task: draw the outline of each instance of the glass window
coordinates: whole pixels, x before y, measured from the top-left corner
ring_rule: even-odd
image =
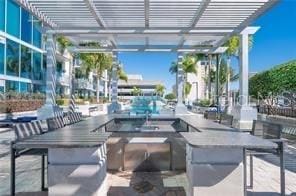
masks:
[[[16,37],[19,37],[20,35],[20,7],[12,0],[8,0],[7,3],[7,21],[9,21],[9,25],[7,25],[7,33],[8,33]]]
[[[5,0],[0,0],[0,30],[3,30],[4,32],[5,26]]]
[[[45,93],[45,86],[43,85],[37,84],[33,84],[33,92],[36,93]]]
[[[33,54],[33,79],[36,80],[42,80],[41,62],[41,53],[35,52]]]
[[[28,48],[24,46],[21,46],[21,72],[20,76],[26,78],[31,79],[31,50]]]
[[[6,74],[9,75],[15,76],[19,76],[19,44],[17,44],[17,43],[7,39],[6,46],[7,47],[6,52]]]
[[[32,91],[31,88],[31,84],[30,83],[20,82],[20,92],[27,93],[27,92],[31,92]]]
[[[15,81],[6,80],[6,86],[5,84],[6,88],[6,92],[13,91],[18,91],[19,89],[19,82]]]
[[[4,72],[4,44],[0,44],[0,74],[3,74]]]
[[[26,42],[29,43],[31,43],[32,29],[32,25],[30,13],[23,9],[22,8],[21,30],[21,39]]]
[[[38,19],[34,17],[33,24],[33,45],[39,48],[41,48],[41,40],[42,36],[41,31],[41,23]]]

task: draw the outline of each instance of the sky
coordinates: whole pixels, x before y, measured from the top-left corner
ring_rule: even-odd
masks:
[[[296,0],[280,0],[280,2],[259,18],[253,23],[253,26],[261,26],[260,30],[255,34],[253,47],[250,52],[249,61],[249,72],[258,72],[269,69],[276,65],[296,59]],[[169,73],[169,68],[172,62],[177,59],[176,53],[156,52],[152,53],[119,53],[119,60],[123,63],[125,71],[129,74],[142,74],[144,79],[151,80],[160,80],[165,84],[167,92],[171,92],[172,86],[175,82],[175,76]],[[233,68],[237,70],[238,66],[236,59],[233,59]]]

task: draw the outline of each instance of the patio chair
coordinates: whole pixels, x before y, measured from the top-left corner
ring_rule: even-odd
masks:
[[[82,114],[78,112],[73,112],[75,113],[69,113],[68,116],[70,124],[73,124],[78,122],[82,120]]]
[[[233,125],[233,116],[225,113],[221,113],[220,115],[219,113],[219,123],[227,126],[232,127]]]
[[[46,120],[48,128],[48,131],[52,131],[60,128],[65,127],[66,123],[64,117],[60,116],[57,117],[49,118]]]
[[[46,190],[45,185],[45,157],[47,154],[47,149],[17,149],[13,148],[13,145],[18,142],[33,136],[42,134],[44,132],[41,121],[37,120],[39,121],[35,121],[24,123],[15,124],[13,127],[15,134],[16,138],[15,140],[11,142],[11,171],[10,175],[11,179],[11,195],[15,195],[15,177],[16,179],[15,172],[16,164],[15,159],[21,156],[29,155],[30,156],[34,155],[39,156],[41,156],[41,190],[44,191]]]
[[[217,111],[206,111],[204,114],[204,118],[211,120],[217,120]]]
[[[281,195],[285,195],[285,176],[284,155],[284,140],[281,139],[282,133],[282,125],[274,123],[264,121],[254,120],[253,123],[251,134],[258,137],[269,140],[276,143],[277,144],[277,148],[273,150],[260,149],[247,149],[247,153],[250,157],[250,185],[249,187],[253,188],[253,156],[258,155],[274,154],[280,157],[280,171]]]

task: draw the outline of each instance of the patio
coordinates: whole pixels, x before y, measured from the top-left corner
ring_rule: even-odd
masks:
[[[152,173],[141,173],[133,174],[129,172],[120,172],[118,173],[108,173],[107,178],[108,186],[114,188],[109,188],[108,195],[127,195],[124,193],[136,193],[131,184],[136,185],[139,179],[143,179],[153,184],[153,189],[142,195],[184,195],[187,186],[186,173],[174,172]],[[272,155],[265,155],[267,156],[254,158],[254,189],[248,189],[248,196],[261,196],[280,195],[280,189],[278,160],[279,159]],[[16,183],[17,187],[16,191],[18,195],[47,195],[47,192],[41,193],[40,190],[40,157],[25,156],[17,159],[17,167],[16,171],[17,179]],[[7,132],[2,130],[0,133],[0,163],[1,167],[0,174],[0,195],[9,195],[9,191],[10,176],[9,178],[10,166],[9,141],[15,136],[11,130]],[[286,195],[296,196],[296,141],[290,140],[285,152],[286,170]],[[137,176],[134,178],[131,176]],[[143,189],[145,190],[145,185]]]
[[[280,174],[278,158],[273,155],[255,156],[254,161],[254,188],[246,191],[246,151],[251,150],[277,151],[282,159],[281,140],[268,140],[248,134],[238,132],[251,128],[253,120],[257,118],[257,112],[249,103],[249,60],[249,37],[261,28],[249,26],[262,14],[275,5],[278,1],[258,0],[254,1],[238,0],[206,0],[192,1],[140,0],[131,1],[77,0],[58,1],[46,0],[16,0],[16,2],[42,20],[45,25],[43,29],[46,36],[46,102],[38,111],[38,121],[26,124],[20,124],[16,126],[17,141],[9,146],[14,136],[12,131],[0,131],[1,146],[0,163],[0,194],[14,194],[14,187],[19,195],[47,194],[52,195],[93,195],[140,195],[216,195],[218,190],[223,195],[285,195],[296,195],[296,153],[295,144],[292,139],[285,150],[286,186],[279,180],[285,176]],[[153,119],[159,122],[166,119],[162,116],[151,116],[147,113],[141,124],[124,126],[124,131],[117,135],[112,132],[122,131],[116,122],[125,119],[137,121],[129,115],[119,115],[120,109],[118,98],[118,72],[120,65],[118,58],[118,52],[173,52],[177,54],[178,62],[176,77],[177,104],[170,124],[152,125],[147,123]],[[197,115],[188,115],[187,109],[183,103],[184,71],[180,65],[185,55],[189,53],[203,54],[210,64],[215,57],[217,74],[221,55],[228,49],[222,45],[233,35],[237,35],[240,41],[239,52],[240,65],[239,84],[239,102],[233,108],[233,127],[229,127],[204,119]],[[112,90],[111,103],[108,108],[109,114],[85,119],[77,112],[72,111],[66,116],[56,104],[55,96],[56,82],[54,77],[56,68],[56,39],[58,35],[66,36],[74,44],[68,49],[72,53],[112,53]],[[113,165],[120,171],[127,169],[125,163],[128,149],[131,156],[139,155],[131,167],[133,171],[148,163],[166,163],[166,169],[150,172],[111,172]],[[43,158],[47,156],[46,172],[48,192],[40,193],[40,179],[41,163],[45,167],[44,160],[29,156],[18,156],[23,149],[42,151]],[[47,120],[48,131],[44,131],[41,126],[41,120]],[[218,76],[217,78],[215,103],[219,106],[218,89]],[[112,138],[115,144],[114,152],[108,143]],[[180,136],[170,140],[169,131]],[[99,47],[86,46],[88,42],[95,42]],[[109,123],[113,123],[113,131],[108,132],[107,128]],[[11,190],[8,188],[11,177]],[[109,159],[115,161],[111,165]]]

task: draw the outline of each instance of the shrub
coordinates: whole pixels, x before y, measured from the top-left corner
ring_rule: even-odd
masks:
[[[165,94],[165,99],[169,100],[173,100],[176,99],[176,95],[174,93],[170,93],[166,95]]]
[[[65,105],[65,100],[63,99],[57,99],[56,102],[57,105],[61,106]]]
[[[207,107],[210,106],[211,102],[210,100],[206,99],[200,99],[202,100],[197,100],[192,104],[194,105],[203,107]]]
[[[267,98],[270,94],[271,93],[275,95],[284,91],[295,91],[296,89],[296,60],[295,60],[276,66],[269,70],[259,73],[255,75],[249,79],[249,87],[250,95],[257,98],[258,97],[259,99],[263,99]],[[259,97],[257,96],[260,95]]]

